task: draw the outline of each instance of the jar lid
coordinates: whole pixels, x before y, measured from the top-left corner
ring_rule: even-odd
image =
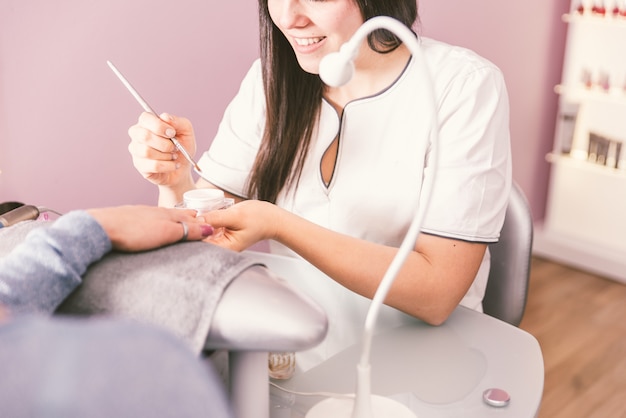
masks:
[[[201,209],[206,208],[216,203],[222,202],[224,198],[224,193],[222,190],[209,188],[203,189],[197,189],[188,191],[184,193],[183,197],[186,207],[194,209]]]

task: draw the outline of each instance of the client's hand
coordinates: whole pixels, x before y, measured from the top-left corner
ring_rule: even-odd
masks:
[[[139,251],[151,249],[174,243],[183,239],[191,241],[200,240],[209,236],[213,233],[213,228],[205,222],[203,218],[196,218],[196,211],[179,209],[144,206],[122,206],[87,210],[103,228],[111,240],[114,249],[125,251]]]

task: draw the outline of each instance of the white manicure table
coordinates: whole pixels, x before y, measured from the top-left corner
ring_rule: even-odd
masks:
[[[537,416],[542,396],[544,380],[544,364],[540,347],[536,339],[527,332],[484,314],[460,306],[443,325],[436,327],[417,321],[391,329],[382,330],[374,336],[371,355],[372,377],[372,390],[374,394],[393,398],[405,404],[420,418],[487,418],[492,417],[529,418]],[[355,393],[356,365],[360,358],[361,344],[356,343],[316,366],[285,381],[276,381],[280,386],[300,392]],[[300,418],[323,397],[295,395],[272,387],[270,399],[270,418]],[[320,273],[305,262],[268,255],[265,261],[271,271],[281,277],[300,278]],[[483,392],[493,388],[505,390],[511,398],[508,405],[500,407],[488,405],[483,399]]]
[[[542,396],[544,380],[543,357],[536,339],[524,331],[498,320],[460,306],[443,326],[433,327],[423,324],[401,327],[378,334],[374,337],[371,360],[372,374],[372,392],[377,395],[388,396],[405,404],[420,418],[486,418],[493,417],[528,418],[537,416]],[[279,383],[284,387],[301,392],[355,393],[356,365],[360,357],[361,344],[356,344],[316,367],[287,381]],[[272,389],[272,418],[302,417],[323,397],[296,396]],[[491,387],[505,390],[510,396],[509,405],[502,407],[491,406],[483,401],[483,392]]]

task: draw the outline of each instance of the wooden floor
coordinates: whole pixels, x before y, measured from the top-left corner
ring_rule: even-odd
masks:
[[[545,372],[544,394],[538,418],[605,418],[626,417],[626,285],[539,258],[533,258],[528,301],[525,315],[520,327],[536,337],[543,352]]]

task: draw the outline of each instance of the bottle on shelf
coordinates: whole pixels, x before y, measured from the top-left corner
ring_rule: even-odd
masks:
[[[591,10],[592,14],[599,16],[605,16],[606,14],[606,8],[604,2],[604,0],[595,0],[594,2]]]

